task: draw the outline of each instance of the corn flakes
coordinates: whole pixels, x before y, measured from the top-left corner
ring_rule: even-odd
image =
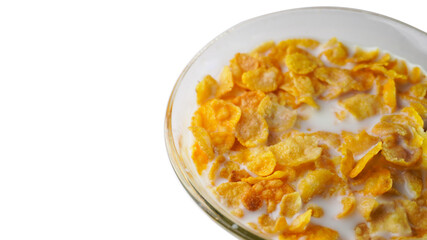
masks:
[[[333,37],[324,45],[313,39],[289,39],[278,42],[270,41],[260,45],[249,53],[236,53],[218,76],[207,75],[196,86],[198,108],[192,117],[190,129],[194,137],[191,155],[197,173],[203,177],[218,199],[234,216],[257,231],[269,237],[278,237],[282,240],[313,240],[348,239],[334,230],[321,225],[335,226],[335,220],[341,234],[353,231],[356,240],[410,239],[425,239],[427,234],[427,134],[424,124],[427,120],[427,78],[420,67],[416,67],[377,49],[367,51],[361,48],[352,49]],[[343,210],[331,214],[330,205],[338,201]],[[249,221],[249,212],[258,219],[254,222]],[[344,228],[338,225],[345,221]],[[321,53],[314,57],[313,52]]]

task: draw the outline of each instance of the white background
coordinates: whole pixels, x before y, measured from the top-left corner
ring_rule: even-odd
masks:
[[[325,5],[351,7],[374,11],[400,20],[427,32],[426,8],[418,1],[248,1],[184,1],[85,1],[0,1],[0,239],[235,239],[211,220],[191,199],[180,184],[169,162],[164,143],[164,118],[168,97],[179,74],[194,55],[208,42],[223,31],[239,22],[256,16],[290,8]]]

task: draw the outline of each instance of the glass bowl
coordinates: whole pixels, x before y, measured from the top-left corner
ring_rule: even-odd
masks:
[[[165,122],[165,131],[166,145],[170,160],[176,174],[186,190],[196,202],[214,221],[239,238],[246,239],[267,239],[268,237],[260,234],[243,224],[239,223],[238,219],[229,213],[215,198],[199,176],[192,162],[190,155],[192,136],[189,130],[192,114],[197,109],[195,88],[197,84],[207,73],[217,78],[222,69],[237,52],[247,52],[262,43],[271,40],[278,41],[290,38],[313,38],[322,42],[334,37],[349,46],[377,47],[398,56],[427,70],[427,33],[394,19],[374,13],[354,9],[330,7],[313,7],[289,10],[268,14],[245,21],[230,28],[207,44],[190,62],[179,77],[172,92],[168,103]]]

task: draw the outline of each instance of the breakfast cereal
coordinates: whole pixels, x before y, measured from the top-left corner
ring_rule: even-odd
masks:
[[[222,70],[217,79],[209,74],[196,85],[198,109],[194,113],[190,129],[194,137],[192,156],[195,168],[202,178],[206,178],[206,185],[231,214],[264,237],[283,240],[298,239],[314,240],[349,239],[427,239],[427,134],[424,124],[427,119],[427,80],[421,68],[410,64],[378,49],[352,48],[333,38],[323,44],[313,39],[290,39],[278,42],[267,41],[248,53],[237,53]]]

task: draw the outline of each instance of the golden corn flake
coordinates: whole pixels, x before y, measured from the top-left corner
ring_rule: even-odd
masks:
[[[300,211],[300,210],[302,206],[302,201],[299,193],[297,192],[292,192],[294,193],[289,193],[284,195],[281,201],[280,206],[280,215],[287,217],[291,217]]]
[[[280,44],[290,46],[299,46],[311,49],[313,49],[319,46],[320,43],[317,41],[313,39],[301,38],[297,38],[295,39],[290,39],[280,42]]]
[[[415,174],[415,172],[407,171],[403,173],[403,179],[405,183],[405,187],[411,196],[409,196],[413,199],[418,199],[421,195],[423,188],[423,182],[422,178],[421,173]]]
[[[212,146],[215,152],[222,154],[230,150],[234,144],[235,140],[235,137],[233,133],[227,132],[212,132],[210,133],[209,133]]]
[[[209,157],[208,156],[200,147],[197,143],[193,145],[192,152],[192,158],[195,165],[198,173],[201,174],[207,167],[209,161]]]
[[[369,135],[364,129],[357,134],[350,132],[344,131],[343,130],[342,135],[344,142],[343,148],[350,150],[353,154],[358,155],[365,153],[375,145],[378,143],[379,139],[376,137]]]
[[[269,175],[274,171],[276,164],[276,159],[273,153],[269,150],[261,147],[251,148],[230,156],[230,159],[237,162],[242,163],[246,165],[247,169],[259,176],[265,176]]]
[[[328,67],[318,67],[314,72],[314,76],[321,81],[327,84],[328,86],[324,92],[322,97],[325,99],[333,99],[344,93],[345,93],[351,90],[354,81],[349,71],[345,69],[336,68]]]
[[[275,47],[276,45],[274,41],[267,41],[258,46],[254,49],[251,51],[251,55],[256,54],[254,53],[260,54],[264,54]]]
[[[371,239],[370,236],[369,229],[366,223],[361,223],[357,225],[354,230],[355,234],[355,239],[358,240],[362,240]]]
[[[204,103],[208,100],[215,96],[217,88],[218,88],[218,84],[215,79],[214,79],[209,75],[207,75],[202,81],[198,83],[196,87],[197,99],[197,103],[200,105]]]
[[[289,231],[292,232],[298,233],[304,231],[309,223],[311,218],[312,212],[313,211],[309,209],[304,213],[298,216],[293,220],[289,226]]]
[[[316,93],[315,89],[310,78],[306,76],[296,76],[292,78],[293,82],[293,86],[295,90],[295,96],[299,102],[308,104],[309,105],[315,108],[319,108],[319,107],[313,98]]]
[[[237,53],[215,78],[208,75],[196,85],[198,108],[192,117],[190,129],[194,137],[191,153],[195,168],[222,204],[229,209],[230,213],[266,237],[284,240],[333,240],[348,238],[353,235],[356,240],[423,239],[427,238],[427,132],[424,124],[427,120],[427,79],[422,70],[379,50],[350,49],[335,38],[324,44],[312,39],[289,39],[278,42],[270,41],[262,44],[249,53]],[[331,213],[329,204],[336,204],[337,199],[342,208],[340,212]],[[338,228],[343,221],[345,229],[328,229],[331,222]],[[340,236],[336,230],[342,232],[355,231],[347,236]],[[247,221],[254,216],[255,222]],[[321,53],[313,57],[312,52]]]
[[[270,131],[277,132],[281,132],[290,129],[294,126],[297,119],[297,112],[279,104],[271,101],[267,95],[260,104],[258,108],[258,112],[264,117],[267,122]]]
[[[312,217],[319,218],[321,218],[324,214],[324,213],[323,209],[319,206],[315,204],[307,204],[307,210],[312,210]]]
[[[259,176],[265,176],[269,175],[273,172],[276,165],[276,160],[272,152],[268,150],[266,151],[262,151],[252,155],[251,156],[252,159],[248,162],[246,164],[247,168],[252,172],[258,175]]]
[[[322,150],[322,148],[318,146],[316,138],[311,136],[301,136],[297,135],[285,139],[285,140],[270,147],[270,149],[276,157],[277,163],[282,165],[294,167],[305,163],[314,161],[320,157]]]
[[[228,183],[223,183],[218,186],[215,190],[220,199],[224,200],[224,203],[228,206],[233,207],[237,207],[240,205],[242,197],[243,197],[245,193],[251,189],[250,185],[244,182],[226,182]]]
[[[391,113],[395,111],[396,107],[396,90],[395,83],[394,79],[389,78],[383,87],[383,101],[385,105],[386,107],[387,105],[387,111],[385,112]]]
[[[409,90],[409,94],[413,97],[421,99],[425,98],[427,90],[427,84],[425,83],[419,83],[417,84],[412,86]]]
[[[381,153],[387,161],[393,164],[400,166],[409,167],[415,165],[420,159],[422,155],[422,151],[421,148],[407,149],[399,144],[399,139],[390,136],[383,139],[383,148]]]
[[[379,111],[380,106],[378,102],[377,96],[369,94],[361,93],[348,98],[339,101],[340,105],[344,107],[346,109],[354,116],[359,120],[362,120],[377,114]]]
[[[259,68],[245,72],[242,76],[242,82],[251,90],[259,90],[265,92],[269,92],[273,91],[277,89],[278,85],[277,81],[278,81],[279,70],[275,67],[271,67],[267,69],[265,68]]]
[[[262,207],[263,203],[263,199],[261,198],[260,194],[255,191],[254,189],[251,189],[243,196],[242,201],[245,208],[251,211],[255,211]]]
[[[294,190],[290,185],[279,179],[272,179],[274,180],[269,180],[261,181],[253,185],[252,187],[265,201],[266,199],[267,207],[267,213],[271,213],[276,210],[277,204],[279,204],[283,196],[284,195],[291,192],[294,192]]]
[[[421,206],[415,201],[405,200],[401,202],[407,214],[408,218],[408,219],[415,229],[420,230],[424,229],[423,230],[427,228],[427,218],[425,217],[427,213],[427,207],[425,206]]]
[[[357,47],[352,57],[347,60],[347,61],[355,63],[368,62],[369,62],[377,58],[379,54],[379,49],[378,49],[371,51],[368,52],[362,49]]]
[[[277,220],[274,220],[269,216],[265,214],[259,217],[258,220],[259,225],[260,225],[264,232],[269,233],[280,233],[288,229],[288,225],[285,217],[278,217]]]
[[[379,204],[375,198],[371,197],[363,197],[357,207],[359,211],[366,220],[370,220],[372,212],[379,206]]]
[[[214,153],[212,147],[210,138],[208,133],[204,128],[196,126],[190,127],[190,128],[194,136],[196,141],[200,147],[203,152],[207,155],[209,159],[213,159],[214,157]]]
[[[229,178],[233,171],[237,171],[240,170],[240,166],[236,163],[231,161],[228,161],[224,163],[224,167],[220,170],[220,177],[227,179]]]
[[[331,171],[324,169],[320,169],[308,172],[306,176],[298,183],[298,190],[304,203],[308,202],[314,195],[320,194],[325,190],[327,189],[329,184],[334,176],[334,175]]]
[[[354,81],[351,83],[353,89],[357,91],[366,91],[372,89],[373,86],[375,81],[376,81],[376,77],[375,74],[370,71],[366,70],[362,70],[358,71],[352,72],[350,74]]]
[[[379,142],[371,149],[357,162],[355,167],[352,170],[349,175],[352,178],[354,178],[359,175],[366,166],[369,161],[377,154],[381,151],[382,147],[382,142]]]
[[[223,155],[220,155],[216,157],[214,162],[211,167],[208,174],[209,180],[210,180],[212,185],[215,185],[216,176],[219,169],[222,163],[225,162],[226,159],[225,158]]]
[[[240,108],[229,102],[222,100],[216,99],[212,99],[206,103],[201,106],[195,113],[192,119],[192,126],[196,126],[201,127],[210,132],[220,131],[221,132],[226,131],[233,132],[238,121],[239,121],[241,114]]]
[[[219,131],[223,130],[230,131],[232,132],[240,119],[241,115],[241,111],[238,107],[231,103],[226,101],[214,99],[214,100],[209,101],[206,105],[210,108],[212,109],[214,116],[213,124],[217,123],[217,127],[216,130]]]
[[[367,195],[369,194],[373,196],[376,196],[381,195],[391,189],[393,184],[393,181],[389,170],[382,168],[381,169],[371,172],[367,180],[366,181],[363,191],[363,193]]]
[[[346,63],[346,59],[348,55],[347,48],[340,42],[335,38],[331,38],[325,45],[326,50],[322,52],[330,62],[339,65],[345,65]]]
[[[354,161],[353,154],[349,149],[345,149],[344,151],[344,155],[341,159],[340,164],[340,171],[343,177],[344,176],[349,176],[349,175],[352,170],[354,165]]]
[[[289,178],[289,176],[293,176],[295,174],[291,168],[289,171],[276,171],[272,174],[268,176],[264,177],[249,177],[241,180],[243,181],[252,184],[254,184],[264,180],[269,180],[285,178]]]
[[[233,80],[233,76],[231,70],[229,66],[225,66],[222,71],[219,78],[219,85],[218,89],[216,93],[216,97],[220,97],[231,91],[234,85]]]
[[[260,65],[259,61],[255,58],[247,54],[245,54],[239,53],[235,55],[235,57],[237,61],[238,66],[240,67],[243,72],[247,72],[248,71],[257,69]]]
[[[395,206],[392,202],[392,204],[383,205],[379,206],[372,216],[371,227],[371,232],[375,233],[376,232],[386,231],[392,233],[398,234],[401,236],[407,236],[413,233],[409,223],[405,210],[399,206]]]
[[[243,111],[252,112],[256,110],[266,96],[262,91],[248,91],[232,100],[235,105],[240,107]]]
[[[343,211],[336,216],[338,218],[343,218],[349,215],[355,210],[356,206],[356,200],[355,196],[351,194],[351,195],[344,197],[341,201],[342,206],[343,204]]]
[[[286,65],[289,69],[291,71],[298,74],[307,74],[313,71],[317,66],[317,64],[313,59],[306,55],[298,52],[287,55],[285,59]]]
[[[415,84],[420,82],[425,79],[426,76],[425,75],[418,66],[413,68],[409,76],[409,79],[410,83]]]
[[[289,226],[288,225],[286,218],[282,216],[279,216],[275,223],[274,227],[273,228],[273,232],[276,233],[281,233],[288,229]]]
[[[239,218],[245,217],[244,216],[244,211],[242,209],[238,208],[231,210],[230,213]]]
[[[268,125],[266,121],[262,116],[255,112],[243,112],[239,122],[237,123],[236,130],[236,136],[239,142],[244,146],[249,147],[253,147],[257,146],[262,145],[267,141],[269,131],[268,130]]]
[[[411,107],[406,107],[401,110],[401,113],[405,114],[410,120],[408,121],[408,125],[409,124],[415,128],[423,128],[424,124],[424,121],[415,109]]]
[[[321,226],[317,225],[311,225],[307,227],[306,231],[305,231],[301,233],[285,233],[279,236],[279,240],[298,240],[302,239],[307,240],[338,240],[339,236],[338,232],[326,227]]]

